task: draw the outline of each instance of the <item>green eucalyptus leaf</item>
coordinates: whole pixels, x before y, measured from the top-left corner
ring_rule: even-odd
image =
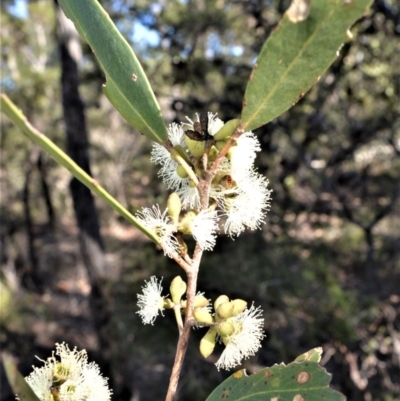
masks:
[[[32,389],[25,380],[23,376],[18,372],[16,364],[10,354],[5,353],[2,355],[2,359],[6,375],[9,383],[13,391],[18,397],[19,401],[41,401],[35,394]]]
[[[349,39],[347,31],[356,20],[361,17],[370,4],[372,0],[319,0],[311,2],[310,7],[301,15],[294,13],[291,6],[290,12],[285,14],[279,24],[266,41],[250,76],[246,90],[242,113],[242,122],[245,129],[250,130],[257,128],[269,122],[283,113],[300,99],[329,67],[335,59],[342,44]],[[297,0],[293,3],[302,3]]]
[[[91,47],[101,66],[106,76],[106,82],[104,90],[106,95],[114,106],[129,123],[140,132],[149,138],[160,143],[167,139],[167,134],[159,106],[142,67],[130,46],[120,33],[108,15],[97,0],[59,0],[60,5],[68,18],[73,21],[78,31]]]
[[[14,124],[21,129],[24,134],[51,156],[61,165],[67,169],[72,175],[102,199],[118,213],[157,244],[160,244],[160,240],[155,232],[144,225],[138,218],[134,216],[113,197],[93,178],[89,175],[79,166],[63,151],[42,133],[32,126],[21,111],[16,106],[5,94],[0,93],[0,110],[11,119]]]
[[[298,358],[306,360],[301,362],[295,361],[286,366],[282,364],[263,369],[259,372],[253,375],[247,376],[244,370],[237,371],[214,390],[212,394],[208,397],[206,401],[219,401],[223,400],[236,401],[242,400],[251,401],[319,401],[323,400],[336,401],[344,401],[345,397],[342,394],[328,387],[332,376],[315,361],[321,356],[321,349],[316,348]]]

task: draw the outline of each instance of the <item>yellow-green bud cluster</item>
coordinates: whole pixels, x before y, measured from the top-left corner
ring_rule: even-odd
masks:
[[[237,299],[230,301],[226,295],[222,295],[218,297],[214,303],[215,314],[212,316],[210,312],[204,313],[205,312],[194,314],[194,316],[197,322],[202,324],[211,326],[211,327],[202,339],[200,343],[200,353],[206,358],[213,352],[217,336],[225,343],[231,335],[240,330],[240,328],[233,318],[245,310],[248,303],[241,299]]]

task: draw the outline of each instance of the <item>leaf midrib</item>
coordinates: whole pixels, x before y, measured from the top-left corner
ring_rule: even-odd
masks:
[[[326,21],[336,9],[336,7],[331,10],[323,20],[317,25],[317,29],[314,32],[304,44],[301,49],[301,50],[290,64],[286,71],[277,82],[269,93],[265,98],[265,100],[261,102],[259,106],[252,115],[246,123],[244,123],[244,127],[247,127],[251,122],[258,114],[264,106],[276,92],[278,87],[297,61],[299,57],[303,54],[308,44],[314,37],[316,33],[320,31],[322,23]]]

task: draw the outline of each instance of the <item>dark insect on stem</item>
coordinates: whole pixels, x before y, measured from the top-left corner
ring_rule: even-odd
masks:
[[[189,138],[195,141],[205,141],[209,140],[213,138],[208,132],[208,114],[204,112],[201,112],[199,116],[199,122],[195,122],[193,126],[193,130],[186,130],[185,133]]]

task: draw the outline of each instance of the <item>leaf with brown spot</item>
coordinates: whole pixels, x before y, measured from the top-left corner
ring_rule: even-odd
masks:
[[[302,361],[294,361],[286,366],[282,364],[263,369],[254,375],[247,376],[243,369],[235,373],[213,391],[206,401],[219,401],[229,394],[229,401],[236,401],[246,399],[246,401],[319,401],[322,399],[333,401],[345,401],[345,396],[328,387],[332,376],[327,373],[325,369],[321,367],[315,359],[320,355],[320,349],[317,348],[308,352],[302,356],[306,355],[310,358]]]
[[[311,377],[309,373],[304,371],[301,371],[297,376],[297,381],[299,384],[303,384],[310,380]]]

